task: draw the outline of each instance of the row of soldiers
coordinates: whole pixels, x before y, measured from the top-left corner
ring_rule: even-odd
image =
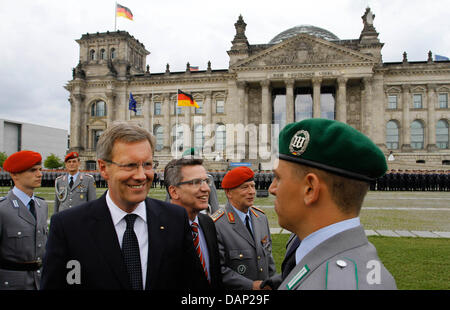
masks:
[[[370,188],[371,190],[386,191],[450,191],[450,170],[390,170],[388,173],[372,182]],[[255,172],[255,188],[258,190],[267,190],[272,182],[274,176],[272,172],[265,171],[263,172]],[[42,187],[53,187],[57,178],[65,174],[65,171],[43,171]],[[212,171],[208,173],[213,177],[215,188],[220,189],[222,180],[226,173],[225,171]],[[95,181],[96,187],[103,188],[107,187],[106,181],[102,177],[99,172],[92,171],[88,173],[93,176]],[[160,171],[155,173],[155,177],[153,183],[153,187],[164,188],[164,179],[163,172]],[[0,171],[0,186],[11,186],[11,179],[9,173],[5,171]]]
[[[370,188],[371,190],[386,191],[450,191],[450,171],[438,170],[391,170],[390,172],[372,182]]]

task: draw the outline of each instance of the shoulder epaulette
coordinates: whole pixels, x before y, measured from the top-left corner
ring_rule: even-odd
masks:
[[[224,211],[223,209],[220,209],[218,210],[214,213],[211,215],[210,216],[214,222],[215,222],[226,213]]]
[[[90,174],[86,173],[83,175],[93,178],[95,177]]]
[[[252,206],[252,208],[264,214],[266,213],[261,209],[254,206]]]
[[[63,174],[59,176],[55,179],[59,179],[65,176],[64,175],[64,174]]]
[[[0,197],[0,202],[1,202],[7,199],[7,197]]]
[[[34,197],[45,201],[45,198],[37,196],[34,196]]]

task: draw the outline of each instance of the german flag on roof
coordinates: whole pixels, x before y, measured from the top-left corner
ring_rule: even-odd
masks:
[[[199,108],[199,106],[194,100],[192,96],[192,95],[182,92],[184,91],[178,90],[178,106],[183,106],[194,107]]]
[[[126,7],[119,4],[116,4],[116,15],[119,16],[124,17],[130,20],[133,20],[133,15],[131,11],[131,10]]]

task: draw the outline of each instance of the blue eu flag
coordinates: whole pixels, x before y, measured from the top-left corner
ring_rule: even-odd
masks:
[[[135,100],[133,97],[132,93],[130,92],[129,106],[129,110],[131,110],[135,112],[135,113],[137,112],[136,107],[137,102]]]

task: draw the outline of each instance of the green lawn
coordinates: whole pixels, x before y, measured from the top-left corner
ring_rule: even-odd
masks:
[[[450,265],[449,261],[450,253],[450,239],[418,238],[398,238],[371,236],[367,238],[377,248],[378,254],[382,262],[395,278],[398,289],[407,290],[450,290]],[[277,269],[277,272],[281,272],[281,263],[283,260],[285,252],[285,245],[289,235],[287,234],[273,234],[273,254]]]

